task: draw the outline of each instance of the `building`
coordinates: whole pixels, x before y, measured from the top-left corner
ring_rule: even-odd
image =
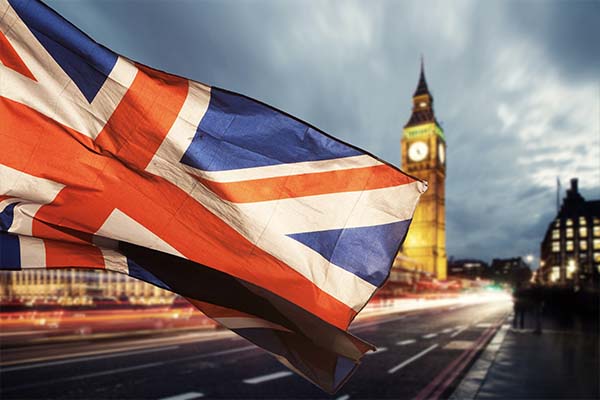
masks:
[[[594,284],[598,285],[598,277],[600,273],[600,200],[586,201],[578,190],[578,179],[571,179],[571,185],[556,216],[548,227],[541,245],[541,254],[540,269],[537,275],[539,281],[546,284],[569,286]]]
[[[532,272],[528,264],[520,257],[514,257],[516,258],[498,259],[493,259],[489,270],[489,274],[488,278],[498,283],[506,283],[514,285],[521,284],[530,280],[532,275]]]
[[[46,302],[51,301],[65,306],[78,305],[90,305],[95,302],[109,299],[124,300],[132,304],[169,304],[173,302],[175,295],[158,287],[116,272],[79,269],[32,269],[14,272],[6,271],[0,271],[0,301],[4,302],[19,301],[25,303]]]
[[[451,258],[448,262],[448,277],[456,278],[475,279],[483,279],[488,277],[489,266],[485,261],[474,259],[455,259]]]
[[[425,76],[423,62],[421,62],[420,78],[416,90],[413,95],[413,107],[411,117],[404,127],[401,142],[402,169],[411,175],[428,182],[428,190],[423,194],[417,207],[405,242],[402,248],[402,254],[422,265],[422,271],[434,276],[439,280],[445,280],[447,275],[447,266],[445,236],[445,208],[446,146],[444,133],[434,114],[433,97],[429,91]]]

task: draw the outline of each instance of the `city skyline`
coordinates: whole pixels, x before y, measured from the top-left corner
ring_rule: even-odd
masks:
[[[418,77],[420,54],[424,55],[428,83],[434,97],[436,113],[446,133],[448,148],[447,209],[448,256],[491,258],[537,254],[546,226],[555,214],[556,176],[566,184],[571,177],[579,177],[582,195],[587,199],[600,198],[600,136],[599,129],[600,86],[594,73],[599,67],[600,57],[593,47],[600,28],[594,22],[600,10],[597,2],[488,2],[481,4],[468,2],[430,3],[429,10],[414,2],[380,2],[373,4],[326,2],[286,3],[284,7],[275,2],[178,2],[176,8],[165,2],[113,2],[109,3],[51,1],[47,3],[97,41],[136,61],[254,97],[296,116],[345,141],[355,144],[394,164],[399,165],[401,131],[411,112],[411,99]]]

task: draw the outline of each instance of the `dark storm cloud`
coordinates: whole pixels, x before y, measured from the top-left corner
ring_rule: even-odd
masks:
[[[510,13],[509,21],[513,21],[513,26],[525,37],[530,38],[538,42],[549,56],[554,64],[560,67],[562,72],[575,80],[588,80],[593,79],[597,81],[600,74],[600,53],[598,41],[600,37],[600,2],[593,0],[568,2],[564,1],[553,2],[547,1],[514,2],[513,7],[509,7]]]
[[[558,175],[566,183],[571,176],[580,175],[582,192],[589,198],[600,197],[600,141],[598,63],[598,2],[526,1],[379,1],[375,2],[297,1],[114,1],[106,2],[53,0],[48,3],[98,41],[128,57],[154,67],[249,95],[286,111],[338,137],[366,149],[398,165],[402,127],[410,116],[411,97],[417,83],[420,54],[425,56],[427,80],[435,98],[436,113],[447,135],[447,249],[450,256],[491,258],[538,253],[540,240],[555,210],[554,184]]]

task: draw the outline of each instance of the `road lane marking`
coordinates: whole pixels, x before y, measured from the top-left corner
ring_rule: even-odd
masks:
[[[410,344],[414,343],[417,341],[414,339],[410,339],[402,341],[396,343],[396,345],[401,346],[407,345]]]
[[[187,392],[189,393],[185,393],[173,396],[167,397],[160,399],[161,400],[190,400],[199,398],[204,397],[204,393],[194,392]]]
[[[465,326],[461,328],[456,331],[449,336],[453,338],[455,337],[464,331],[469,327]]]
[[[444,333],[449,333],[454,329],[450,328],[449,328],[442,330],[441,333],[446,334]]]
[[[293,375],[293,373],[289,371],[281,371],[274,373],[260,376],[243,380],[243,383],[255,385],[253,384],[258,384],[269,381]]]
[[[444,349],[453,350],[465,350],[470,349],[473,345],[473,341],[464,341],[459,340],[455,341],[451,341],[444,346]]]
[[[388,374],[392,374],[403,368],[421,357],[438,347],[438,344],[435,344],[417,354],[398,365],[388,370]]]
[[[22,365],[6,368],[0,367],[0,371],[7,372],[44,367],[50,366],[67,364],[101,359],[105,359],[133,355],[156,352],[167,351],[176,349],[180,346],[169,346],[161,348],[122,352],[115,354],[109,354],[112,352],[105,352],[105,354],[87,357],[82,357],[71,359],[38,363],[34,364]],[[31,361],[38,360],[40,361],[46,358],[39,358],[35,359],[25,360],[18,364],[23,364]],[[90,354],[97,354],[97,352],[93,352]]]
[[[475,326],[478,328],[488,328],[494,325],[491,323],[480,323]]]
[[[435,333],[432,333],[424,335],[421,337],[424,339],[430,339],[435,337],[439,334]]]
[[[388,350],[388,348],[386,347],[380,347],[373,351],[369,351],[366,355],[373,355],[375,354],[384,352]]]
[[[341,396],[335,399],[338,400],[346,400],[350,399],[350,395],[346,394],[346,395]]]

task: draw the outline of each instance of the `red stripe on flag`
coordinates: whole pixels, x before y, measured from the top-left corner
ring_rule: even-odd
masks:
[[[46,264],[47,268],[73,267],[94,268],[104,269],[105,265],[103,256],[99,248],[91,245],[83,245],[53,240],[45,240],[46,260]]]
[[[402,185],[414,182],[412,178],[398,172],[387,165],[306,174],[224,183],[211,181],[203,178],[195,177],[202,183],[222,198],[235,203],[256,202],[325,194],[377,189]]]
[[[37,81],[36,79],[15,50],[6,37],[1,31],[0,33],[0,60],[6,67],[10,68],[32,80]]]
[[[117,159],[127,161],[131,166],[141,171],[145,169],[162,143],[176,119],[188,94],[189,81],[142,65],[136,64],[139,70],[132,84],[119,105],[95,141],[98,147],[103,151],[115,155]]]

